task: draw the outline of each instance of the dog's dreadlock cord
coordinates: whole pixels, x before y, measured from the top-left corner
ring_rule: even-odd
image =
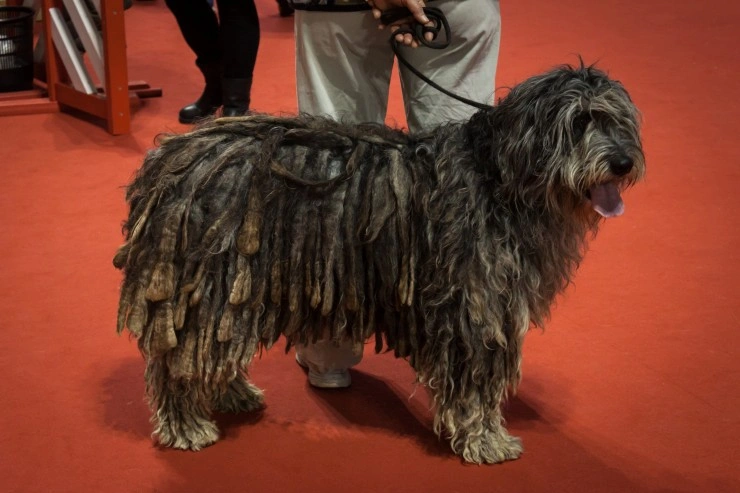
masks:
[[[479,109],[490,109],[491,106],[468,99],[453,93],[437,84],[425,76],[421,72],[411,65],[401,53],[400,42],[396,40],[396,35],[411,34],[417,42],[431,49],[443,49],[449,46],[451,39],[451,31],[448,21],[440,9],[433,7],[424,7],[424,12],[433,24],[432,26],[426,26],[415,21],[411,26],[403,27],[394,32],[390,39],[392,49],[399,61],[414,74],[422,80],[444,94],[459,101]],[[388,9],[381,15],[381,23],[387,25],[410,16],[411,12],[405,8]],[[433,33],[432,41],[426,41],[425,33]],[[437,42],[437,38],[442,29],[444,33],[444,39]]]

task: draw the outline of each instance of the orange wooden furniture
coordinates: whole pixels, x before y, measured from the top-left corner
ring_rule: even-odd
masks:
[[[104,78],[96,94],[87,94],[77,90],[71,85],[66,71],[53,43],[50,8],[63,8],[60,0],[41,0],[43,13],[41,42],[45,43],[44,50],[45,80],[34,79],[34,90],[0,93],[0,116],[53,112],[69,107],[103,119],[106,123],[107,131],[114,135],[127,134],[130,130],[131,108],[132,100],[149,97],[159,97],[162,93],[161,89],[152,88],[145,82],[138,82],[129,83],[127,66],[123,0],[101,0],[99,13],[102,20],[102,34],[104,65]]]

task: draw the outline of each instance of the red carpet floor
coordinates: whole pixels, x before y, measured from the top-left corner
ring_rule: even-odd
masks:
[[[119,274],[111,265],[125,211],[122,188],[159,132],[186,129],[176,123],[177,108],[198,96],[200,82],[188,51],[162,1],[138,2],[126,15],[131,77],[164,88],[164,98],[146,101],[134,114],[132,135],[112,138],[97,125],[66,113],[0,118],[0,491],[5,492],[566,492],[740,492],[740,302],[740,192],[740,84],[740,5],[736,0],[678,1],[502,0],[504,29],[498,85],[507,85],[561,62],[596,61],[626,84],[644,115],[644,137],[648,166],[647,181],[626,194],[627,215],[606,223],[567,294],[560,301],[546,332],[531,332],[525,344],[524,383],[506,411],[511,432],[522,437],[527,451],[520,460],[497,466],[464,466],[430,431],[431,415],[424,390],[413,391],[412,374],[406,363],[370,353],[354,372],[350,391],[313,391],[291,357],[275,350],[255,364],[252,379],[266,391],[268,407],[261,416],[219,417],[225,437],[220,443],[197,454],[154,448],[143,393],[143,363],[133,342],[114,333]],[[295,111],[292,21],[279,18],[273,0],[258,0],[264,29],[253,94],[254,109],[271,112]],[[395,85],[389,118],[404,123]]]

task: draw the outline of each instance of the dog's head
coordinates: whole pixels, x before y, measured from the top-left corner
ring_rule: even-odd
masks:
[[[562,209],[590,207],[603,217],[620,215],[624,209],[619,191],[637,182],[645,173],[645,163],[639,132],[640,119],[638,111],[623,86],[598,69],[581,65],[577,67],[563,66],[541,75],[533,77],[512,88],[510,92],[491,112],[492,122],[500,135],[495,144],[501,174],[504,181],[511,180],[523,195],[544,193],[548,205]]]

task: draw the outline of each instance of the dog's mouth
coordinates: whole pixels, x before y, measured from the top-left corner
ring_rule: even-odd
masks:
[[[622,215],[625,209],[620,193],[618,185],[612,182],[596,185],[590,188],[586,195],[590,201],[593,209],[604,218],[616,217]]]

